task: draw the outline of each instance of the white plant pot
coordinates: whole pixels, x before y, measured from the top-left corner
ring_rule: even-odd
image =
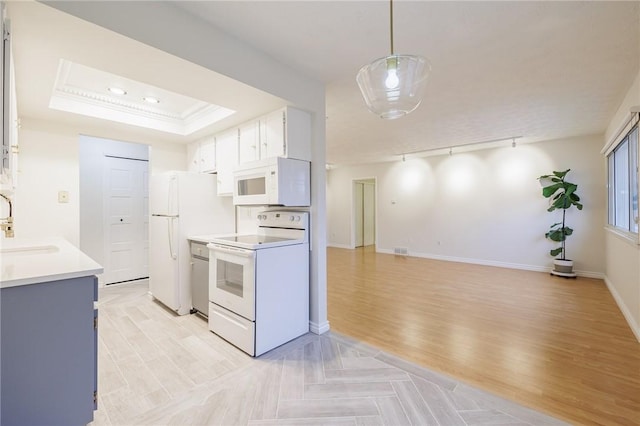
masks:
[[[575,278],[576,274],[573,271],[573,260],[568,260],[554,259],[554,268],[551,272],[552,276],[553,275],[570,278]]]

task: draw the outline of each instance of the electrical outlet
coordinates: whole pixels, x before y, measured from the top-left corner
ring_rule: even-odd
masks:
[[[69,192],[67,191],[59,191],[58,194],[58,202],[61,203],[68,203],[69,201]]]

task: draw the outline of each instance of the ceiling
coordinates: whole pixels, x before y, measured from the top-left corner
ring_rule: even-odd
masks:
[[[385,1],[175,1],[174,6],[202,19],[281,62],[327,84],[327,161],[336,165],[384,160],[400,154],[521,136],[519,143],[603,133],[638,72],[640,60],[640,2],[588,1],[439,2],[395,0],[394,5],[394,41],[396,53],[420,54],[430,59],[432,70],[422,106],[406,117],[387,122],[367,111],[354,78],[360,66],[389,53],[389,4]],[[39,116],[52,115],[46,108],[55,76],[53,58],[62,58],[236,110],[237,114],[203,130],[212,131],[248,119],[283,105],[284,101],[172,56],[54,10],[41,4],[10,4],[10,18],[20,20],[14,25],[20,114]],[[32,89],[20,84],[21,79],[33,80],[33,65],[43,73]],[[174,139],[184,143],[204,133]],[[96,43],[104,47],[97,56]],[[189,79],[176,79],[180,75],[188,75]]]

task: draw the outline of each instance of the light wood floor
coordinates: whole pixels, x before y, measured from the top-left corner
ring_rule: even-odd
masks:
[[[374,247],[351,250],[328,248],[328,313],[331,329],[493,393],[576,424],[640,425],[640,346],[602,280],[581,278],[568,280],[541,273],[374,253]]]

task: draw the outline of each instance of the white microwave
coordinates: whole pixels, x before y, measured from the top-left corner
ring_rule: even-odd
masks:
[[[301,207],[310,205],[310,162],[302,160],[280,157],[274,157],[242,164],[234,170],[234,180],[233,201],[234,205],[272,205]]]

